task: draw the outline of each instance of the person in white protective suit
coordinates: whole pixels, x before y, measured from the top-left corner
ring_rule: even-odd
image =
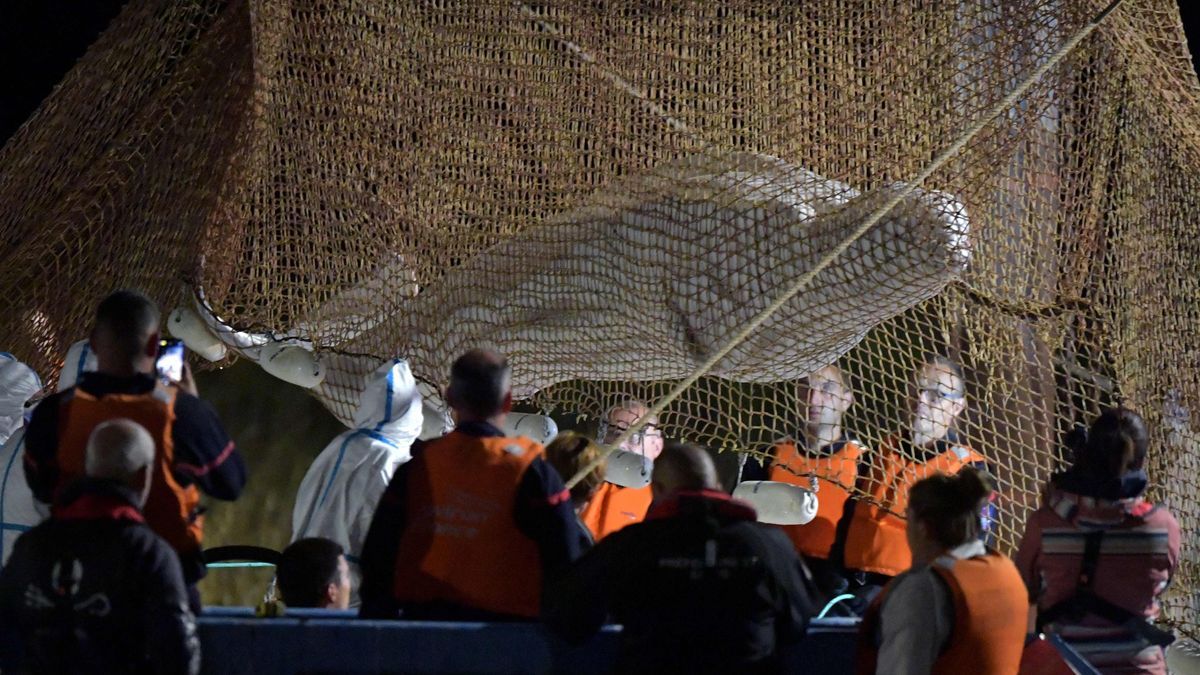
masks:
[[[0,352],[0,444],[24,427],[25,403],[42,388],[41,380],[31,368],[7,352]]]
[[[21,464],[24,451],[24,425],[23,414],[32,412],[32,406],[27,411],[23,404],[43,388],[41,380],[31,368],[5,353],[0,353],[0,460],[0,559],[0,564],[6,562],[15,541],[19,535],[45,519],[49,512],[49,507],[36,501],[25,479]],[[69,349],[56,388],[60,392],[73,385],[83,372],[95,370],[97,360],[84,339],[76,343]]]
[[[43,388],[40,379],[31,368],[8,353],[0,352],[0,444],[3,448],[0,452],[0,564],[6,561],[18,536],[42,520],[42,516],[35,510],[33,497],[24,480],[20,459],[26,412],[26,402]]]
[[[369,376],[354,417],[354,428],[334,438],[310,466],[299,488],[293,513],[293,541],[314,536],[329,539],[342,546],[351,565],[352,604],[357,605],[360,576],[357,564],[359,554],[377,505],[397,466],[410,459],[410,447],[422,431],[422,401],[408,363],[403,360],[395,360],[382,366]]]

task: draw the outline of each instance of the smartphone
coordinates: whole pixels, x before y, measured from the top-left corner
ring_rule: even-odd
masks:
[[[162,379],[167,382],[178,382],[182,380],[185,349],[181,341],[174,339],[165,339],[160,342],[160,347],[157,362],[157,372]]]

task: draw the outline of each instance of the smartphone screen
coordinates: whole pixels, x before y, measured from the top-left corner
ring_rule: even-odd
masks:
[[[178,382],[183,378],[184,346],[180,340],[161,340],[159,354],[157,362],[157,371],[160,377],[169,382]]]

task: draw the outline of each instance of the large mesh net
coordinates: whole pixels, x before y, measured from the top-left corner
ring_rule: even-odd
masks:
[[[1127,0],[1109,14],[1090,0],[978,0],[971,2],[450,2],[133,1],[0,153],[0,287],[6,309],[0,343],[47,373],[86,328],[94,302],[113,287],[139,286],[167,306],[194,304],[232,330],[284,339],[317,352],[328,374],[315,392],[342,420],[350,417],[365,375],[384,358],[408,357],[419,377],[434,385],[465,346],[492,345],[510,355],[518,394],[544,409],[596,415],[626,396],[658,402],[687,377],[702,375],[667,402],[661,420],[667,434],[738,452],[759,453],[803,424],[798,382],[824,363],[839,363],[858,392],[845,424],[870,447],[904,424],[921,355],[943,353],[964,365],[968,405],[959,429],[996,469],[1005,500],[999,540],[1010,553],[1044,480],[1063,464],[1062,432],[1116,402],[1135,407],[1152,424],[1154,496],[1174,509],[1185,531],[1185,559],[1166,601],[1168,619],[1191,633],[1196,627],[1199,441],[1188,415],[1200,405],[1200,228],[1200,96],[1173,1]],[[946,149],[954,149],[919,186],[914,180]],[[753,323],[789,289],[795,294]]]

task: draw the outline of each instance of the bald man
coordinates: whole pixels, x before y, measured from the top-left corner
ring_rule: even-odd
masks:
[[[128,419],[120,418],[99,423],[86,441],[85,475],[64,490],[49,519],[18,538],[8,565],[0,573],[0,629],[6,646],[16,643],[23,672],[73,672],[102,667],[107,672],[198,673],[200,662],[199,645],[179,559],[168,543],[147,526],[141,513],[151,489],[156,443],[147,429]],[[6,659],[14,656],[13,651],[3,649]]]
[[[525,437],[506,437],[501,429],[512,405],[511,372],[504,357],[489,350],[469,350],[454,362],[446,395],[457,427],[444,437],[412,445],[412,459],[397,469],[380,500],[362,547],[361,615],[368,618],[396,618],[434,620],[479,620],[534,619],[538,616],[544,581],[562,571],[578,556],[580,538],[570,496],[557,472],[543,459],[543,446]]]
[[[801,641],[812,613],[816,590],[805,567],[782,531],[756,523],[755,510],[721,491],[711,457],[694,445],[669,443],[655,462],[651,488],[655,499],[645,521],[625,527],[597,544],[547,596],[543,617],[550,627],[570,640],[579,641],[597,632],[608,616],[624,626],[617,672],[777,672],[783,669],[782,647]]]

